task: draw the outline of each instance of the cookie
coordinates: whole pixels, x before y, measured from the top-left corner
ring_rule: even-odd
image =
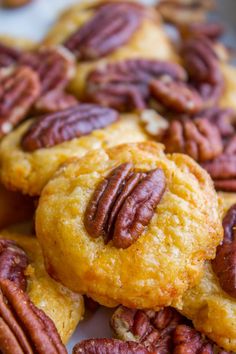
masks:
[[[36,149],[27,150],[22,147],[22,140],[25,134],[36,120],[30,120],[22,124],[14,131],[4,138],[0,147],[0,177],[3,183],[7,188],[20,191],[25,194],[34,195],[39,195],[44,186],[60,165],[73,156],[82,156],[92,149],[104,148],[128,142],[139,142],[147,139],[147,136],[140,125],[138,115],[132,114],[123,116],[119,119],[117,113],[114,111],[92,105],[83,105],[81,104],[76,112],[79,114],[86,114],[85,120],[82,121],[82,126],[78,126],[82,131],[79,138],[72,136],[62,143],[58,141],[54,146],[40,148],[40,144]],[[65,123],[71,115],[73,119],[74,109],[63,111],[63,116],[66,116]],[[98,110],[98,114],[100,118],[100,123],[96,122],[93,113],[94,109]],[[83,136],[83,129],[87,128],[91,131],[89,135]],[[93,121],[86,123],[86,120],[93,119]],[[55,115],[48,115],[49,119]],[[59,140],[64,141],[62,135]],[[55,116],[60,116],[60,111]],[[56,130],[49,134],[53,135]],[[66,131],[65,126],[62,131]],[[107,124],[113,121],[113,124]],[[70,126],[68,122],[68,131]],[[101,128],[105,128],[99,129],[99,123]],[[108,123],[105,120],[108,118]],[[47,139],[50,140],[50,135]],[[45,132],[41,135],[44,136]]]
[[[0,229],[4,228],[12,224],[29,220],[31,219],[34,213],[35,207],[33,199],[27,196],[25,196],[20,193],[13,192],[8,190],[2,185],[0,183]]]
[[[145,7],[132,1],[113,1],[107,4],[107,2],[102,0],[94,0],[90,1],[84,1],[71,7],[64,12],[49,32],[43,42],[46,45],[55,45],[62,44],[68,47],[78,58],[78,50],[83,51],[82,60],[78,59],[77,71],[75,76],[71,83],[70,90],[80,98],[83,94],[87,77],[90,71],[97,67],[103,66],[106,62],[116,61],[130,58],[144,58],[169,59],[174,58],[176,61],[176,55],[164,31],[159,17],[156,11],[150,7]],[[82,39],[83,43],[77,44],[77,33],[84,33],[84,27],[89,38]],[[101,32],[105,30],[108,35],[103,36]],[[100,16],[104,16],[105,11],[105,17],[100,22]],[[92,30],[95,23],[96,31]],[[110,28],[112,22],[114,27]],[[114,21],[114,14],[117,15]],[[100,23],[99,27],[96,22]]]
[[[179,308],[183,314],[193,321],[195,328],[203,333],[222,347],[229,351],[236,351],[236,298],[230,295],[225,291],[222,288],[219,282],[219,279],[214,271],[210,262],[206,262],[204,270],[204,275],[199,284],[195,287],[186,293],[183,299],[183,306]],[[219,193],[223,200],[224,212],[225,214],[232,205],[236,203],[236,194],[224,193]],[[229,283],[233,288],[233,280]]]
[[[54,322],[63,342],[66,343],[69,339],[83,315],[84,309],[82,296],[73,293],[49,277],[44,267],[42,253],[36,238],[31,235],[24,225],[0,231],[0,241],[5,240],[14,241],[17,247],[20,247],[24,252],[28,260],[28,265],[25,270],[27,282],[26,292],[36,307],[44,311],[45,314]]]
[[[222,236],[218,200],[209,176],[190,158],[182,154],[165,155],[162,145],[148,142],[134,144],[127,144],[105,150],[98,150],[88,153],[84,158],[66,163],[44,189],[40,199],[36,215],[36,233],[43,250],[47,269],[50,274],[75,292],[84,293],[105,306],[111,307],[120,304],[133,308],[155,308],[169,305],[180,301],[183,293],[190,287],[197,283],[202,272],[204,260],[214,258],[215,249]]]

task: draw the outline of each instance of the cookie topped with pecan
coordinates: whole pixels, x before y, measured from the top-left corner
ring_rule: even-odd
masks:
[[[167,60],[176,59],[176,55],[171,44],[162,27],[159,16],[155,9],[149,6],[145,6],[135,1],[125,0],[114,0],[110,1],[102,0],[93,0],[89,2],[85,0],[80,2],[68,9],[60,16],[58,20],[49,32],[43,42],[46,46],[57,45],[63,45],[74,54],[77,59],[77,67],[76,74],[70,85],[71,90],[79,99],[84,97],[87,81],[87,77],[92,70],[97,69],[108,63],[128,59],[139,58],[162,59]]]
[[[216,258],[211,262],[206,262],[204,269],[204,274],[199,284],[192,289],[186,292],[183,298],[183,303],[179,306],[179,310],[185,315],[193,321],[194,327],[219,345],[227,350],[231,353],[236,351],[236,305],[235,290],[236,286],[235,279],[236,266],[235,249],[235,215],[236,195],[231,193],[220,193],[223,203],[224,215],[223,219],[224,237],[223,243],[217,249]]]
[[[44,266],[42,253],[37,240],[34,236],[29,234],[27,225],[20,224],[0,232],[0,312],[1,322],[0,351],[4,353],[6,349],[5,345],[8,344],[16,348],[20,347],[23,348],[21,352],[42,354],[47,352],[54,353],[66,353],[65,349],[60,338],[66,343],[76,327],[83,314],[84,309],[82,296],[73,293],[49,277]],[[11,346],[11,351],[6,351],[6,353],[17,353],[17,351],[13,351]],[[63,310],[63,316],[60,315]]]
[[[0,145],[0,163],[1,167],[0,171],[2,183],[9,189],[19,190],[25,194],[36,195],[40,195],[42,189],[58,168],[63,163],[69,158],[75,156],[80,157],[84,155],[89,151],[93,149],[104,148],[128,142],[137,142],[146,140],[147,136],[144,131],[137,115],[132,114],[126,115],[121,115],[116,111],[112,109],[93,104],[77,104],[76,106],[52,113],[45,114],[34,119],[30,119],[22,124],[5,138]]]
[[[77,292],[84,293],[105,306],[114,306],[120,303],[129,307],[148,308],[165,306],[179,301],[184,291],[196,283],[201,273],[204,261],[214,257],[216,248],[222,237],[222,231],[219,215],[218,199],[208,174],[188,156],[179,154],[165,155],[162,145],[150,142],[121,145],[110,149],[92,151],[82,158],[67,162],[48,183],[42,192],[36,218],[37,235],[43,250],[49,274],[59,280],[65,285]]]

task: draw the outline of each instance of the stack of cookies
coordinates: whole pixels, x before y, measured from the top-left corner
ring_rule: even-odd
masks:
[[[214,4],[210,1],[164,0],[151,8],[133,0],[91,0],[80,2],[63,12],[41,43],[33,44],[23,40],[1,37],[0,42],[0,323],[0,352],[4,354],[54,354],[68,353],[65,346],[84,314],[84,306],[95,309],[100,305],[115,309],[109,324],[114,338],[93,338],[77,343],[72,354],[194,354],[233,353],[236,349],[236,71],[230,63],[230,51],[219,41],[224,29],[220,24],[206,22],[207,12]],[[174,38],[167,36],[166,23],[176,32]]]

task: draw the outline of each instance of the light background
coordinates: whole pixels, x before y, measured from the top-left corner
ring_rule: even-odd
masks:
[[[37,41],[42,38],[52,24],[59,12],[61,11],[67,6],[76,2],[76,0],[35,0],[32,4],[17,10],[0,10],[0,34],[7,34],[32,39]],[[107,337],[112,336],[109,327],[109,320],[112,310],[100,308],[92,317],[86,319],[79,325],[68,346],[69,353],[71,353],[74,345],[76,343],[82,339],[94,337]],[[213,17],[220,17],[227,27],[227,34],[225,40],[231,45],[236,47],[236,0],[218,0],[218,14],[214,14]],[[152,0],[143,0],[143,2],[149,4],[153,2]]]

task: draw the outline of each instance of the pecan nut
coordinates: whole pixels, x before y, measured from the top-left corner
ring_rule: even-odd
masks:
[[[27,267],[28,263],[28,258],[24,251],[19,247],[17,245],[14,241],[6,240],[0,240],[0,279],[6,279],[10,280],[16,284],[19,288],[25,291],[27,283],[25,274],[24,273]]]
[[[158,80],[153,80],[150,84],[150,90],[153,97],[156,100],[166,108],[174,111],[180,113],[185,113],[191,115],[195,114],[200,111],[203,107],[203,103],[201,97],[196,90],[190,87],[187,83],[181,82],[177,82],[172,80],[168,77],[164,77]]]
[[[95,70],[89,75],[86,95],[88,99],[105,106],[112,107],[122,111],[130,110],[135,108],[140,109],[144,109],[147,105],[148,101],[150,97],[149,86],[150,81],[161,76],[171,77],[174,80],[180,80],[182,81],[186,79],[186,71],[179,65],[163,61],[143,59],[131,59],[109,64],[100,69]]]
[[[4,68],[0,70],[0,137],[1,137],[8,133],[20,122],[25,118],[28,112],[35,101],[39,95],[40,91],[40,85],[37,74],[29,68],[25,67],[21,67],[17,68]]]
[[[146,173],[134,171],[134,166],[130,163],[124,163],[116,168],[99,184],[88,205],[85,215],[85,226],[89,234],[93,237],[103,236],[106,243],[112,239],[114,247],[121,248],[126,248],[132,245],[141,235],[145,227],[147,226],[154,214],[155,209],[162,197],[165,190],[165,175],[161,169],[156,169]]]
[[[118,117],[118,113],[114,110],[108,108],[104,108],[97,105],[89,104],[74,105],[74,107],[40,117],[32,124],[22,139],[22,147],[27,151],[33,151],[37,149],[52,147],[56,145],[88,134],[97,129],[103,128],[117,121]]]
[[[235,130],[236,114],[235,110],[228,108],[212,107],[205,110],[204,110],[198,114],[197,118],[205,118],[209,120],[212,124],[216,125],[219,130],[222,137],[225,138],[234,134]]]
[[[182,37],[185,38],[200,36],[204,36],[213,41],[218,40],[220,36],[221,37],[224,32],[224,26],[217,22],[194,22],[196,23],[192,23],[185,25],[187,26],[181,26],[180,29]]]
[[[33,52],[29,52],[22,55],[19,61],[19,64],[32,68],[38,75],[40,79],[41,85],[41,96],[51,91],[58,90],[64,90],[73,76],[75,71],[75,61],[73,56],[69,51],[62,47],[43,47],[38,50]]]
[[[185,325],[180,325],[176,327],[176,328],[173,335],[174,349],[173,353],[176,354],[181,354],[185,353],[192,354],[212,354],[214,353],[213,346],[209,341],[203,339],[203,338],[199,332],[189,326]]]
[[[47,113],[51,113],[63,110],[74,106],[78,104],[78,102],[76,98],[75,97],[60,90],[52,90],[54,91],[50,91],[39,98],[36,102],[34,106],[35,110],[39,112]]]
[[[8,280],[0,280],[0,351],[4,353],[28,353],[43,354],[47,353],[58,354],[66,354],[67,352],[60,338],[55,326],[49,317],[41,310],[35,307],[27,295],[12,282]]]
[[[8,46],[1,42],[0,43],[0,68],[9,66],[13,65],[20,59],[21,53],[20,51],[14,48]]]
[[[154,353],[172,353],[173,345],[173,339],[172,341],[173,332],[178,324],[188,323],[188,321],[173,308],[167,307],[162,310],[156,312],[153,310],[148,311],[131,309],[121,306],[114,312],[114,313],[111,319],[111,327],[118,338],[124,340],[133,340],[145,346],[148,351]]]
[[[219,132],[217,128],[206,119],[199,119],[201,118],[192,121],[188,120],[184,121],[172,121],[167,129],[162,141],[165,146],[168,153],[178,152],[187,154],[196,160],[201,162],[206,161],[213,159],[221,154],[223,150],[223,145],[221,137]]]
[[[99,7],[90,21],[89,21],[73,34],[65,41],[64,46],[70,50],[79,60],[91,60],[99,58],[113,51],[129,41],[132,36],[139,27],[144,13],[144,8],[140,5],[130,2],[117,2],[113,3],[108,3]]]
[[[218,277],[221,288],[232,297],[236,298],[236,233],[235,229],[236,225],[236,203],[228,210],[223,220],[224,237],[222,245],[218,246],[216,256],[212,263],[212,267],[214,271]]]
[[[95,339],[85,340],[79,343],[75,346],[73,350],[73,354],[85,353],[88,354],[143,354],[151,354],[145,347],[140,344],[133,342],[130,341],[126,342],[120,340],[114,339],[106,339],[100,338],[102,339]]]

